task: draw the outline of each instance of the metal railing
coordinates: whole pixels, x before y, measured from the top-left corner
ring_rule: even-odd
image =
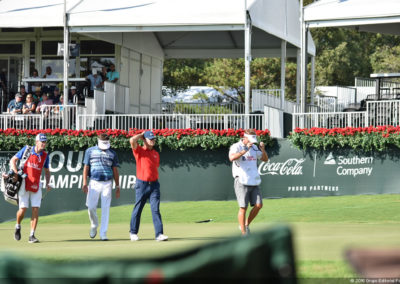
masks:
[[[400,100],[388,100],[384,101],[367,101],[366,111],[356,112],[340,112],[318,113],[303,113],[293,114],[293,130],[297,127],[303,128],[320,127],[328,128],[343,127],[363,127],[374,126],[391,125],[396,126],[400,125]]]
[[[153,114],[131,115],[102,115],[80,114],[77,116],[78,124],[78,129],[88,130],[107,129],[109,128],[114,129],[127,130],[135,128],[138,129],[161,129],[165,128],[180,129],[190,128],[195,129],[199,128],[204,129],[217,129],[221,130],[231,128],[235,129],[244,128],[252,128],[260,130],[265,129],[265,119],[263,114],[251,114],[247,115],[243,114]]]
[[[386,125],[391,125],[396,126],[400,125],[400,101],[396,100],[388,100],[384,101],[375,101],[367,102],[367,108],[366,112],[367,116],[367,125],[379,126]]]
[[[157,113],[168,114],[240,114],[245,113],[245,107],[244,103],[194,103],[176,102],[174,103],[165,103],[157,104],[160,111]]]
[[[293,130],[297,127],[304,128],[308,128],[317,127],[326,128],[359,127],[366,127],[366,112],[326,112],[324,113],[303,113],[293,114]]]
[[[57,129],[55,128],[76,129],[76,119],[80,109],[82,109],[75,105],[68,105],[64,106],[60,105],[43,105],[39,114],[10,114],[8,113],[0,115],[0,128],[3,129],[11,128],[20,129]]]

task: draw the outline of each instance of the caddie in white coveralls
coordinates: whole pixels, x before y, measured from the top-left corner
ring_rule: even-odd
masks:
[[[84,156],[83,185],[82,190],[87,194],[86,205],[88,208],[89,218],[91,223],[90,236],[92,239],[97,235],[98,219],[96,212],[98,202],[101,195],[101,209],[102,207],[100,234],[100,239],[104,241],[108,241],[107,232],[109,220],[109,214],[112,195],[112,179],[114,178],[116,189],[116,198],[120,197],[119,174],[118,170],[119,164],[116,152],[110,148],[109,136],[104,133],[99,135],[98,140],[98,145],[87,149]],[[88,187],[88,176],[90,176],[90,181]]]
[[[258,143],[256,133],[253,129],[246,129],[243,139],[242,139],[230,147],[229,158],[232,163],[232,172],[234,179],[234,186],[235,192],[239,206],[238,218],[239,226],[243,236],[249,235],[250,231],[249,226],[252,221],[257,215],[263,204],[261,194],[259,187],[261,180],[259,173],[258,174],[257,160],[260,159],[266,163],[268,160],[268,156],[265,150],[265,146],[263,142],[260,142],[259,146],[255,145]],[[249,201],[253,208],[250,212],[246,221],[246,213]]]

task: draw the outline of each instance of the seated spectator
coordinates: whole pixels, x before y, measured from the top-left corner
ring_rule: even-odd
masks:
[[[29,85],[29,89],[31,93],[34,93],[36,91],[36,87],[40,87],[41,85],[40,83],[36,82],[34,83],[30,83]],[[31,79],[40,79],[40,77],[39,77],[37,69],[34,69],[32,73]]]
[[[107,74],[107,80],[113,83],[116,83],[118,81],[119,77],[119,71],[118,73],[115,69],[115,65],[111,63],[110,70]]]
[[[54,92],[53,96],[52,96],[49,98],[53,100],[53,104],[58,104],[60,100],[60,95],[61,97],[60,91],[58,87],[57,86],[54,90]]]
[[[81,94],[77,92],[77,88],[74,86],[72,86],[70,90],[69,101],[69,103],[78,104],[84,102],[84,96]]]
[[[42,113],[46,115],[48,115],[51,109],[51,107],[47,107],[53,105],[53,101],[50,99],[49,98],[49,94],[47,93],[43,93],[42,95],[42,99],[38,104],[36,109],[36,113]]]
[[[53,73],[52,72],[52,68],[49,66],[46,67],[46,72],[43,76],[43,78],[50,79],[55,79],[59,77]],[[56,86],[56,83],[54,82],[47,82],[44,87],[45,88],[45,92],[49,92],[51,94],[53,93]]]
[[[35,93],[33,95],[33,101],[35,102],[36,106],[40,100],[42,95],[41,88],[42,87],[36,87],[35,89]]]
[[[31,114],[35,113],[36,104],[35,103],[33,100],[33,95],[29,93],[26,98],[26,101],[24,105],[22,110],[23,114]]]
[[[61,95],[58,103],[57,104],[54,108],[53,112],[57,114],[59,114],[62,110],[63,112],[64,106],[64,97],[65,96]]]
[[[18,93],[15,95],[15,99],[11,100],[8,105],[7,110],[8,113],[15,114],[21,114],[22,112],[23,104],[22,99],[22,95]]]

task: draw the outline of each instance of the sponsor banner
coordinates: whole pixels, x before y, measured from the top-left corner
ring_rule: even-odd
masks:
[[[289,141],[283,139],[276,142],[274,147],[267,149],[270,161],[259,163],[258,169],[262,182],[260,186],[264,198],[301,197],[365,194],[392,193],[399,193],[400,189],[397,171],[400,151],[392,150],[385,153],[364,153],[341,149],[323,152],[313,151],[302,151],[292,147]],[[160,154],[161,162],[159,172],[159,181],[161,185],[161,201],[214,200],[234,200],[235,196],[233,188],[232,167],[228,157],[229,148],[207,151],[199,149],[191,149],[184,151],[164,149]],[[50,161],[51,182],[55,187],[53,191],[46,195],[42,203],[41,215],[67,211],[81,210],[86,208],[85,203],[86,195],[81,191],[84,151],[64,151],[58,150],[50,153],[49,157]],[[117,151],[121,167],[119,167],[121,191],[121,198],[116,200],[113,194],[112,205],[131,204],[133,208],[135,195],[134,188],[136,181],[136,164],[131,151]],[[9,204],[4,201],[0,201],[0,221],[15,219],[16,207]],[[10,159],[16,152],[0,152],[0,171],[7,171]]]

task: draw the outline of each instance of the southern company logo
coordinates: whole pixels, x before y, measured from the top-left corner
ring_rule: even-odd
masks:
[[[336,165],[336,162],[333,156],[332,152],[331,152],[326,159],[324,163],[326,165]]]

